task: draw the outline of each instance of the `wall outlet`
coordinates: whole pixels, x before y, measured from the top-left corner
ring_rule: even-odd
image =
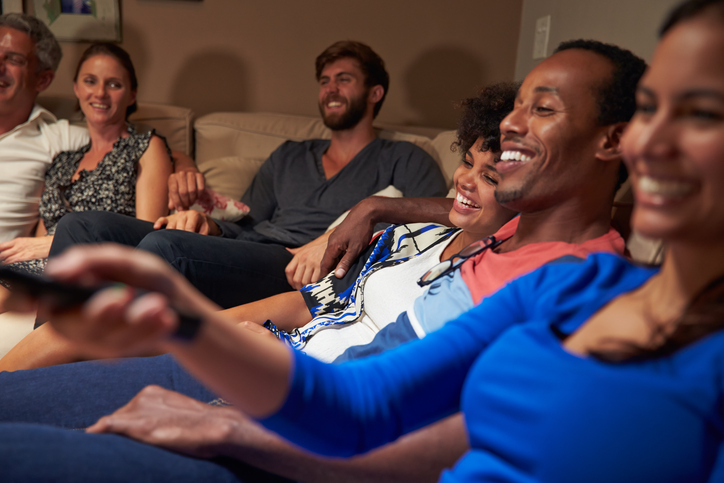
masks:
[[[533,53],[533,59],[541,59],[547,57],[547,52],[550,28],[550,14],[544,17],[538,18],[536,22],[534,42]]]

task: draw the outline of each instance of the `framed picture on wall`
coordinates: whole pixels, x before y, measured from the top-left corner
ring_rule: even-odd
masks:
[[[4,14],[14,12],[19,13],[23,13],[23,0],[0,0],[0,14]]]
[[[34,0],[35,16],[47,24],[59,41],[121,41],[119,0]]]

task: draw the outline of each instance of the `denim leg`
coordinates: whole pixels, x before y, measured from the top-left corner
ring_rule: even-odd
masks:
[[[284,269],[293,257],[283,246],[252,241],[207,236],[176,230],[164,230],[149,233],[137,247],[155,254],[166,260],[180,272],[201,292],[220,306],[227,308],[258,300],[279,293],[293,290],[286,280]]]
[[[149,233],[154,231],[152,223],[116,213],[101,211],[72,212],[62,217],[57,226],[50,252],[50,257],[58,255],[71,246],[79,244],[93,244],[107,242],[113,242],[134,247]]]
[[[0,480],[5,483],[50,482],[78,483],[95,482],[113,483],[118,482],[158,482],[191,483],[206,482],[225,483],[280,482],[288,480],[263,472],[242,463],[225,458],[209,460],[192,458],[141,443],[121,436],[105,434],[89,434],[39,425],[21,424],[0,424]]]
[[[50,257],[56,256],[72,245],[112,242],[133,246],[159,255],[181,272],[203,293],[222,307],[227,308],[257,300],[279,293],[292,290],[286,279],[284,269],[293,257],[282,245],[201,235],[178,230],[153,230],[153,223],[118,214],[107,212],[91,211],[67,214],[59,222],[50,252]]]
[[[89,427],[101,417],[111,413],[123,406],[147,385],[155,384],[207,403],[218,398],[190,375],[169,355],[153,357],[121,359],[117,360],[80,362],[30,370],[0,373],[0,422],[22,422],[43,424],[72,429]]]

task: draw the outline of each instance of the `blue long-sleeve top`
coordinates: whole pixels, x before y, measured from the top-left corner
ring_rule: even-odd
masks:
[[[610,300],[643,284],[656,270],[634,266],[615,255],[595,254],[582,263],[551,265],[513,282],[437,332],[382,355],[337,366],[326,365],[297,352],[294,356],[294,370],[288,399],[279,412],[263,423],[300,445],[325,455],[342,456],[363,452],[459,410],[464,413],[471,449],[450,472],[443,473],[442,481],[577,482],[724,481],[724,455],[720,455],[724,433],[723,406],[724,332],[716,332],[666,357],[613,364],[571,354],[564,349],[561,341]]]

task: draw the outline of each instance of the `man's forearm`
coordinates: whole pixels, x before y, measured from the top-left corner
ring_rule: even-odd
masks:
[[[442,470],[450,467],[468,449],[461,415],[457,414],[435,424],[412,433],[390,444],[364,455],[349,459],[329,459],[315,456],[292,445],[257,424],[247,420],[242,415],[231,433],[232,437],[228,443],[220,448],[222,454],[235,458],[267,471],[292,479],[305,482],[414,482],[437,481]]]
[[[364,200],[358,205],[367,215],[373,224],[380,223],[401,224],[423,222],[433,222],[448,226],[453,226],[449,220],[449,213],[453,203],[453,199],[447,198],[399,198],[371,197]]]
[[[451,226],[448,214],[452,206],[453,200],[446,198],[398,198],[370,197],[363,200],[353,207],[346,218],[329,238],[328,245],[321,263],[321,273],[328,273],[333,270],[338,278],[343,277],[356,258],[362,253],[369,243],[372,235],[374,226],[378,223],[400,224],[422,222],[436,222],[444,225]]]
[[[197,173],[198,169],[193,159],[184,153],[180,152],[181,151],[172,150],[172,157],[174,168],[174,172],[178,173],[182,171],[193,171]]]

